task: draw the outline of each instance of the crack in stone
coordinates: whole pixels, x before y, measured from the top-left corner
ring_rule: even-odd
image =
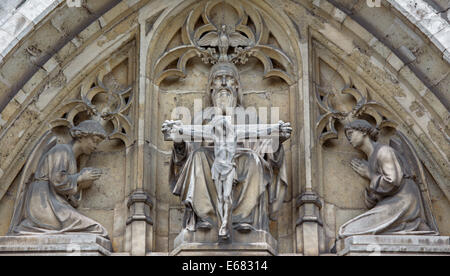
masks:
[[[362,209],[364,208],[345,208],[338,205],[334,203],[329,202],[324,199],[322,199],[325,204],[334,206],[336,208],[343,210],[360,211],[367,211],[367,209],[366,208]]]
[[[172,153],[172,151],[164,151],[160,149],[155,145],[151,143],[148,141],[146,141],[150,147],[160,153],[167,155],[171,155]]]

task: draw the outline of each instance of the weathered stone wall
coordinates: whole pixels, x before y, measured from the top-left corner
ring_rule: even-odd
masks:
[[[79,98],[81,87],[91,85],[100,73],[108,86],[132,86],[132,107],[128,114],[133,127],[125,140],[114,140],[107,143],[85,163],[90,166],[100,167],[107,175],[86,192],[79,211],[98,221],[108,229],[115,251],[141,255],[147,252],[170,252],[173,248],[173,240],[180,231],[183,211],[179,198],[172,195],[168,185],[168,177],[171,143],[164,142],[160,130],[161,122],[170,118],[174,106],[185,106],[194,114],[194,99],[201,99],[204,107],[210,99],[204,94],[209,68],[198,59],[192,59],[187,66],[186,77],[156,83],[154,65],[162,54],[182,41],[178,29],[184,22],[188,11],[202,1],[106,1],[89,1],[80,9],[67,7],[63,1],[42,1],[38,4],[29,0],[5,21],[0,28],[0,235],[6,234],[12,214],[22,167],[38,138],[50,128],[49,123],[64,114],[61,108],[66,101]],[[317,85],[339,95],[332,102],[347,112],[355,103],[354,99],[339,92],[347,85],[352,85],[359,90],[368,92],[369,98],[386,106],[394,120],[413,143],[426,169],[434,214],[442,235],[450,235],[450,180],[449,105],[450,69],[448,57],[448,21],[442,12],[434,13],[440,17],[414,17],[405,7],[393,1],[381,1],[381,7],[370,7],[363,1],[288,0],[256,1],[246,3],[260,10],[273,33],[272,44],[284,50],[294,62],[295,78],[290,85],[278,78],[263,79],[264,67],[255,59],[240,67],[244,94],[244,106],[280,107],[280,120],[292,122],[294,127],[292,138],[285,146],[287,152],[289,188],[278,222],[271,223],[271,232],[278,242],[280,253],[308,253],[310,249],[298,232],[296,222],[302,216],[295,201],[303,192],[311,190],[317,193],[322,203],[320,211],[323,226],[317,234],[318,253],[328,252],[332,246],[338,229],[345,221],[365,211],[362,192],[367,183],[349,168],[350,159],[362,156],[345,141],[342,125],[337,126],[338,139],[319,145],[316,125],[320,112],[314,94]],[[142,207],[154,223],[132,219],[135,208],[129,200],[136,191],[143,191],[150,196],[153,206]],[[418,24],[428,19],[431,25]],[[16,26],[6,29],[7,23]]]
[[[156,145],[151,145],[150,155],[156,155],[157,165],[152,171],[156,176],[156,219],[155,223],[156,233],[156,251],[173,251],[173,241],[181,230],[184,208],[178,197],[173,196],[168,185],[169,167],[171,155],[172,143],[163,141],[160,135]],[[279,108],[279,119],[287,122],[296,120],[290,116],[290,88],[284,81],[273,79],[263,79],[264,70],[257,60],[251,60],[246,65],[241,67],[241,81],[243,88],[243,107],[255,107],[257,112],[261,108],[265,108],[267,112],[264,119],[270,122],[271,118],[271,107]],[[182,80],[171,83],[163,82],[159,89],[159,99],[158,103],[159,113],[158,124],[162,124],[166,119],[174,119],[172,112],[177,107],[187,107],[191,115],[195,114],[194,105],[196,100],[203,108],[211,105],[211,98],[205,93],[209,70],[199,59],[194,59],[187,69],[187,77]],[[283,241],[283,245],[280,251],[284,253],[293,252],[292,231],[293,227],[292,216],[292,194],[288,194],[281,216],[282,220],[272,225],[273,234],[277,239]],[[290,183],[295,183],[290,172],[292,165],[291,152],[292,148],[289,141],[284,145],[288,159],[287,166],[289,170],[288,178]],[[189,119],[185,124],[190,124]]]

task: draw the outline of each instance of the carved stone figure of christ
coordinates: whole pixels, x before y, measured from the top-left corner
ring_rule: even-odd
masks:
[[[211,171],[211,175],[216,187],[218,193],[217,198],[217,210],[221,223],[219,231],[219,237],[225,239],[229,239],[229,222],[233,202],[232,197],[233,185],[236,179],[236,165],[234,161],[238,142],[251,138],[261,139],[278,138],[281,131],[289,134],[292,130],[289,123],[285,123],[281,120],[278,124],[238,125],[232,125],[231,116],[224,116],[219,114],[212,119],[210,125],[198,127],[191,125],[182,125],[180,121],[166,121],[163,126],[166,130],[166,140],[172,141],[183,139],[189,141],[195,139],[201,139],[214,143],[214,159]]]
[[[283,199],[287,183],[284,153],[281,143],[288,139],[292,130],[289,123],[268,124],[232,125],[230,115],[242,109],[237,105],[239,96],[239,75],[236,67],[230,63],[218,63],[211,70],[207,92],[211,93],[213,106],[204,110],[195,116],[193,125],[183,125],[178,121],[166,121],[161,128],[166,140],[174,141],[174,149],[172,157],[170,180],[173,193],[180,196],[186,206],[185,228],[191,231],[200,230],[210,230],[215,224],[219,229],[219,237],[223,239],[229,238],[230,228],[230,220],[236,230],[243,232],[259,229],[267,230],[269,217],[274,218]],[[260,138],[278,138],[276,139],[259,139],[255,142],[250,142],[249,137]],[[272,152],[264,150],[273,144],[277,148]],[[279,143],[272,142],[279,139]]]
[[[41,138],[28,160],[23,173],[25,177],[19,187],[19,193],[8,235],[21,235],[76,234],[94,234],[109,238],[106,229],[98,223],[75,210],[81,198],[81,191],[91,186],[93,182],[101,177],[102,173],[100,169],[92,168],[84,168],[78,171],[77,166],[77,158],[83,154],[90,155],[96,148],[98,144],[106,138],[107,134],[99,122],[92,120],[86,120],[69,130],[73,138],[72,142],[68,144],[56,144],[56,137],[50,133]]]

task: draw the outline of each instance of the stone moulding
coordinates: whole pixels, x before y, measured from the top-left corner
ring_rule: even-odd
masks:
[[[259,230],[246,234],[241,234],[237,231],[233,231],[233,243],[219,242],[217,240],[217,234],[215,231],[203,232],[201,231],[191,232],[187,230],[183,230],[176,238],[174,244],[174,250],[169,254],[173,256],[193,256],[197,255],[202,256],[208,255],[217,256],[237,256],[241,255],[248,256],[273,256],[278,254],[277,247],[277,243],[273,237],[266,231]],[[209,239],[211,242],[198,242]]]
[[[440,16],[439,11],[436,10],[424,0],[415,0],[415,2],[394,0],[387,0],[393,7],[399,11],[413,24],[419,27],[419,28],[432,42],[443,54],[443,59],[450,63],[450,59],[448,54],[450,51],[450,44],[448,39],[443,34],[450,32],[450,23]],[[449,14],[447,8],[447,15]]]
[[[297,227],[305,222],[312,222],[316,223],[321,226],[323,226],[323,222],[320,216],[320,212],[319,211],[322,207],[322,203],[320,198],[313,192],[306,192],[301,195],[297,198],[296,205],[297,208],[300,208],[305,205],[310,205],[314,206],[313,210],[315,210],[313,212],[309,214],[305,214],[304,210],[299,217],[296,223]]]
[[[52,235],[30,236],[12,236],[0,237],[0,255],[26,255],[37,256],[41,255],[48,256],[107,256],[111,255],[112,250],[112,246],[110,241],[97,235],[85,234],[65,234],[63,235]]]
[[[153,225],[153,221],[151,217],[147,214],[146,209],[147,208],[137,208],[133,205],[137,204],[141,204],[146,205],[150,209],[154,206],[150,197],[147,193],[140,191],[132,194],[129,198],[127,204],[128,209],[133,213],[127,218],[126,225],[128,225],[135,221],[144,221],[151,225]],[[142,213],[137,210],[143,210],[143,213]]]
[[[363,235],[359,236],[354,236],[337,241],[337,254],[340,256],[374,255],[372,256],[383,255],[399,256],[402,255],[439,255],[450,256],[450,237],[446,236],[428,236],[406,235]]]

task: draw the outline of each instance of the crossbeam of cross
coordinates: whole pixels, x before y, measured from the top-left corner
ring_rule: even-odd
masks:
[[[275,124],[243,124],[233,125],[231,122],[231,116],[217,116],[208,125],[184,125],[179,121],[172,121],[166,125],[170,130],[165,132],[164,139],[166,141],[170,141],[179,142],[183,141],[188,142],[202,142],[200,141],[213,142],[221,141],[226,142],[241,142],[250,139],[266,139],[279,137],[282,127],[284,123],[281,121]]]

